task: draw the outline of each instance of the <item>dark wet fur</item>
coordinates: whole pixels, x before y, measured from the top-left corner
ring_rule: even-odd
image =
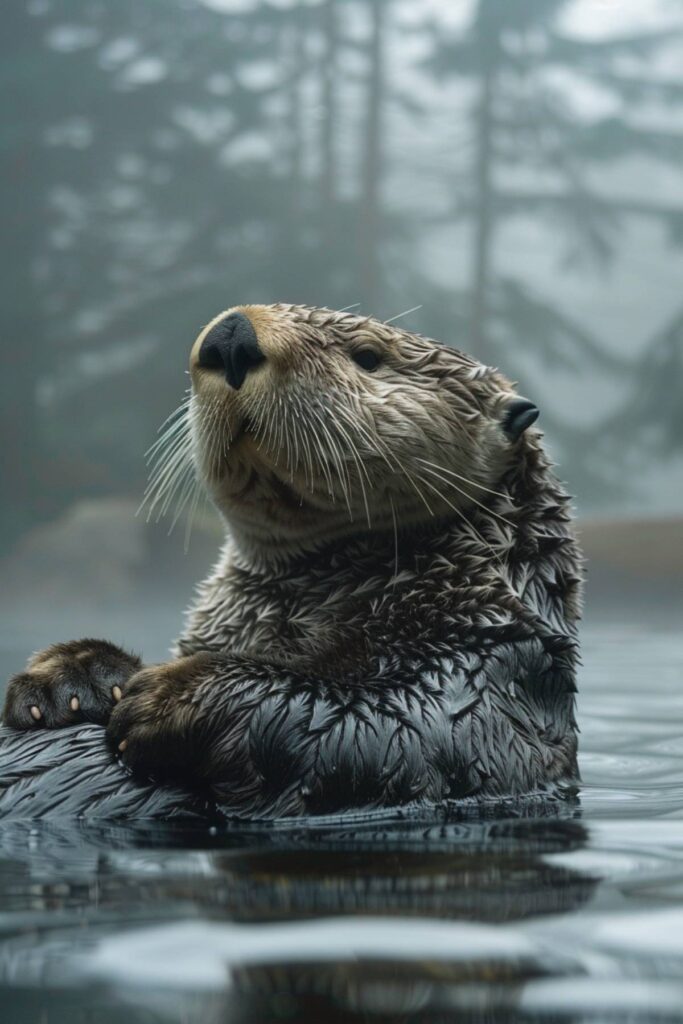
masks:
[[[537,432],[513,432],[506,450],[509,466],[493,492],[464,514],[446,515],[394,533],[363,531],[287,557],[274,567],[233,561],[229,548],[200,592],[172,661],[142,668],[136,658],[103,641],[86,640],[56,645],[36,657],[9,685],[4,722],[21,730],[0,736],[0,815],[158,816],[195,811],[277,819],[396,808],[492,802],[563,791],[577,779],[574,704],[582,564],[572,526],[569,499],[554,476]],[[443,353],[443,373],[461,372],[456,397],[498,395],[498,378]],[[432,355],[427,342],[416,340],[417,353]],[[105,731],[82,720],[106,723]]]
[[[28,733],[4,727],[0,728],[0,818],[71,818],[84,816],[96,818],[169,818],[179,816],[209,816],[214,812],[211,804],[188,791],[136,781],[108,749],[103,729],[90,723],[54,731],[43,729]]]
[[[249,820],[267,825],[269,833],[273,827],[290,828],[294,819],[287,816],[277,819],[251,816],[247,809],[221,803],[219,793],[215,799],[208,791],[184,785],[161,784],[135,776],[110,751],[103,729],[88,723],[51,732],[39,729],[31,734],[0,726],[0,819],[18,821],[43,818],[64,821],[70,819],[135,821],[156,820],[180,820],[219,824]],[[357,839],[357,830],[368,826],[396,828],[398,821],[422,823],[420,831],[441,822],[475,819],[556,816],[576,806],[576,786],[567,781],[533,793],[490,799],[443,800],[437,803],[415,803],[396,808],[371,808],[337,815],[308,817],[310,826],[351,829]]]
[[[110,720],[107,746],[104,730],[91,726],[55,731],[32,722],[32,733],[5,731],[0,746],[0,815],[50,815],[162,816],[220,805],[227,813],[268,817],[329,814],[347,810],[456,801],[487,801],[563,787],[577,777],[574,696],[578,651],[574,625],[565,610],[574,612],[579,582],[576,551],[564,495],[554,481],[539,490],[537,472],[548,468],[540,452],[533,447],[515,484],[517,503],[527,501],[508,561],[511,578],[525,577],[525,600],[476,589],[481,552],[470,554],[451,527],[403,543],[401,558],[420,567],[420,575],[392,593],[384,619],[387,656],[349,679],[343,655],[314,672],[310,666],[287,666],[249,652],[233,654],[190,632],[179,643],[186,656],[134,674]],[[327,555],[342,574],[350,565],[360,578],[369,572],[362,559],[377,558],[376,546],[364,555],[351,545]],[[116,760],[116,749],[126,739],[125,759],[132,775]],[[128,656],[114,648],[109,651],[113,666]],[[176,791],[150,784],[149,779],[181,786]],[[472,520],[485,530],[484,512]],[[108,686],[113,677],[98,663]],[[530,503],[536,502],[536,515],[530,519]],[[462,589],[451,596],[454,579]],[[361,664],[358,648],[351,660]]]

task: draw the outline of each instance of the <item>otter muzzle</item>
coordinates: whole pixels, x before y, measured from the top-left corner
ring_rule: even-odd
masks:
[[[230,314],[212,328],[203,341],[198,356],[198,366],[207,369],[215,369],[224,371],[226,380],[235,390],[239,389],[251,370],[265,360],[265,356],[259,347],[256,333],[248,317],[241,313],[235,312]]]

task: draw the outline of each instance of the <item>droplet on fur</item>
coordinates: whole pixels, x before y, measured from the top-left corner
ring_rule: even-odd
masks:
[[[42,713],[38,706],[33,705],[30,709],[30,713],[36,722],[42,718]]]
[[[114,698],[117,702],[121,700],[122,696],[122,689],[117,685],[112,686],[112,694]]]
[[[119,743],[118,748],[119,752],[123,752],[127,749],[128,741],[125,739]]]
[[[78,696],[73,696],[70,701],[70,706],[71,710],[75,712],[75,711],[79,710],[80,704]]]

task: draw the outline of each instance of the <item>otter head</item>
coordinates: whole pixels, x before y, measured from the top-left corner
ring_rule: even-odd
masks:
[[[287,305],[244,305],[220,313],[202,330],[191,351],[192,398],[190,408],[194,462],[199,475],[235,534],[253,544],[306,547],[345,533],[372,530],[392,530],[463,514],[469,505],[484,503],[511,462],[520,436],[539,414],[531,403],[516,396],[510,383],[498,373],[458,351],[368,317],[324,309]]]

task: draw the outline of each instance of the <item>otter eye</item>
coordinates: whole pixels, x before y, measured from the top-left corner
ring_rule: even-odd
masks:
[[[352,354],[352,358],[360,367],[369,372],[374,371],[381,362],[380,356],[372,349],[368,348],[364,348],[356,350]]]

